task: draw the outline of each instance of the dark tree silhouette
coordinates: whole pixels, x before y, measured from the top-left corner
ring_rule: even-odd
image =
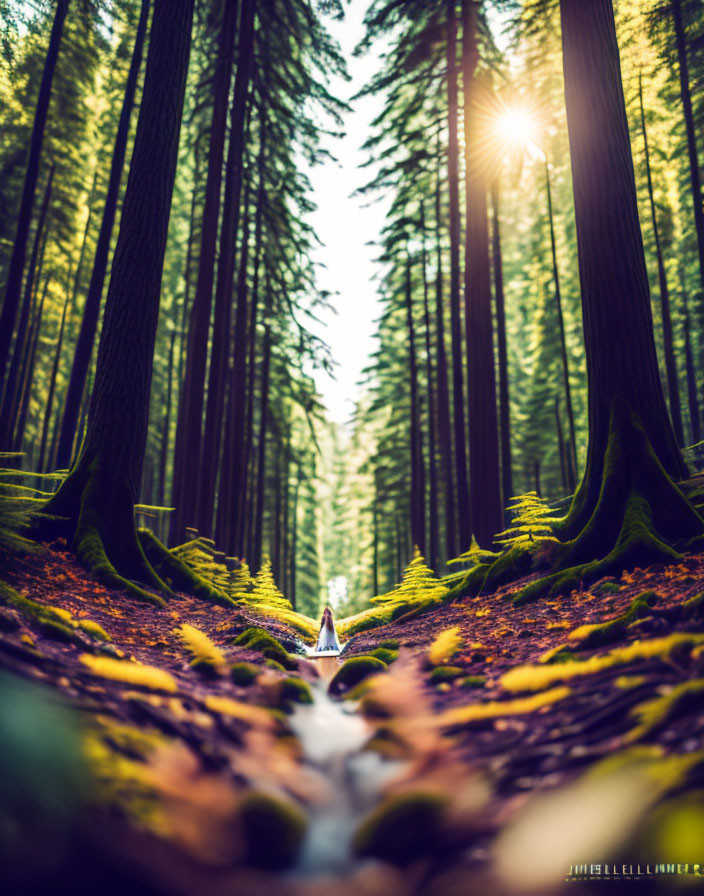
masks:
[[[642,75],[639,75],[639,95],[640,117],[644,147],[647,184],[657,263],[663,333],[663,348],[670,412],[677,441],[681,447],[684,443],[684,439],[677,368],[674,350],[668,281],[665,267],[658,223],[650,161],[650,151],[647,132],[642,84]]]
[[[19,211],[17,227],[7,277],[4,303],[0,317],[0,385],[4,379],[10,352],[10,347],[20,298],[27,246],[41,158],[44,134],[51,94],[53,79],[60,48],[64,26],[70,0],[58,0],[38,96],[32,132],[30,139],[28,160]]]
[[[240,17],[238,44],[238,62],[234,88],[226,169],[223,215],[220,237],[220,247],[215,295],[214,332],[208,381],[208,388],[200,467],[197,526],[202,533],[211,533],[223,426],[225,390],[229,358],[231,309],[235,266],[235,246],[240,214],[240,200],[243,177],[243,157],[245,144],[247,100],[253,63],[255,5],[254,0],[243,0]]]
[[[150,8],[150,0],[142,0],[134,47],[124,93],[123,102],[116,135],[101,226],[97,242],[91,278],[84,306],[79,334],[75,347],[70,379],[65,399],[64,410],[57,450],[57,462],[60,468],[67,468],[71,462],[74,442],[80,409],[96,335],[113,228],[117,207],[130,127],[130,120],[135,98]]]
[[[465,323],[466,327],[469,427],[470,508],[472,529],[479,545],[486,548],[492,545],[494,537],[503,527],[499,462],[499,446],[491,301],[491,283],[487,205],[488,177],[488,164],[483,152],[482,96],[485,88],[476,72],[478,60],[478,3],[474,0],[463,0],[463,36],[462,59],[464,99],[466,228],[465,257]]]
[[[213,74],[213,103],[201,237],[196,288],[189,324],[183,396],[179,406],[174,464],[173,500],[175,508],[171,521],[171,539],[176,540],[182,536],[184,527],[195,523],[197,491],[195,478],[187,472],[197,470],[200,458],[202,417],[203,413],[209,329],[212,301],[228,104],[237,21],[237,0],[229,0],[224,4],[219,35],[217,60]]]
[[[469,546],[471,535],[467,470],[465,418],[464,412],[462,346],[460,308],[460,231],[458,110],[457,63],[457,18],[454,0],[447,0],[447,83],[448,105],[448,179],[450,246],[450,306],[452,362],[454,443],[455,454],[458,518],[457,543],[451,547],[451,551],[464,550]]]
[[[152,364],[157,324],[162,270],[174,180],[189,55],[194,0],[156,0],[139,119],[107,297],[85,439],[74,467],[46,510],[65,519],[57,525],[68,528],[75,551],[106,583],[127,587],[141,596],[159,600],[136,586],[135,581],[168,593],[169,589],[147,558],[135,527],[134,510],[141,479],[147,433]],[[168,552],[162,549],[169,576],[194,581],[179,562],[167,561]],[[151,538],[145,542],[151,557],[156,556]]]

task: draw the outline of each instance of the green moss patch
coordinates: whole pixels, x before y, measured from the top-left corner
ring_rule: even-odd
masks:
[[[679,714],[690,708],[701,707],[704,691],[704,678],[681,683],[665,694],[635,706],[631,714],[639,723],[626,737],[627,742],[636,741],[659,729]]]
[[[388,665],[394,662],[398,657],[398,651],[387,648],[379,647],[369,653],[368,655],[376,658]]]
[[[448,682],[453,681],[462,675],[463,669],[457,666],[446,665],[435,667],[430,674],[429,679],[432,684],[438,684],[442,682]]]
[[[484,687],[486,683],[486,679],[484,676],[470,675],[462,678],[458,683],[460,687],[467,689],[476,689]]]
[[[568,635],[568,640],[579,642],[580,648],[589,648],[601,646],[612,643],[622,637],[628,626],[637,620],[650,614],[651,607],[657,602],[657,596],[654,591],[648,590],[637,595],[624,613],[615,619],[600,624],[580,626]]]
[[[230,668],[230,676],[234,683],[241,686],[247,686],[253,683],[256,679],[260,671],[256,665],[249,663],[242,662],[240,663],[234,663]]]
[[[366,818],[356,832],[353,843],[353,851],[358,857],[375,858],[400,866],[409,865],[420,857],[434,854],[442,840],[442,825],[446,807],[446,798],[436,793],[414,792],[391,797],[386,800]]]
[[[258,627],[252,627],[247,629],[235,638],[232,643],[236,646],[241,646],[259,652],[267,659],[275,662],[285,669],[296,669],[297,661],[285,649],[278,640],[263,629]]]
[[[551,665],[523,665],[510,670],[501,677],[500,682],[503,687],[512,691],[536,691],[548,687],[556,681],[593,674],[614,666],[623,665],[639,660],[659,657],[666,658],[676,649],[687,649],[704,642],[704,634],[674,633],[668,637],[638,641],[626,646],[614,649],[607,653],[593,656],[582,661]]]
[[[292,712],[294,704],[313,704],[313,695],[310,687],[306,682],[299,678],[293,677],[288,677],[276,682],[272,689],[272,694],[274,705],[285,712]]]
[[[243,864],[267,870],[279,870],[291,866],[298,855],[307,827],[307,821],[303,812],[290,801],[257,791],[252,791],[244,796],[239,805],[237,815],[244,846]]]
[[[386,665],[380,660],[371,656],[362,656],[348,659],[338,670],[329,685],[329,694],[339,696],[353,688],[370,676],[386,671]]]

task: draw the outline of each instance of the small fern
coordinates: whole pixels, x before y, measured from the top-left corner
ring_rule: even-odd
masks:
[[[551,507],[533,490],[523,495],[513,497],[508,508],[513,514],[511,525],[504,531],[497,535],[495,540],[508,548],[516,546],[558,541],[553,534],[553,527],[561,518],[552,515]]]
[[[194,663],[203,663],[215,667],[224,667],[226,660],[224,653],[217,647],[205,633],[190,624],[184,623],[175,631],[192,655]]]

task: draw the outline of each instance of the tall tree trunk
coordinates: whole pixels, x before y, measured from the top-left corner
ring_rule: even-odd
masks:
[[[499,194],[498,182],[494,180],[491,190],[493,221],[492,235],[493,239],[493,259],[499,377],[499,408],[501,444],[502,505],[505,507],[513,493],[509,385],[505,305],[500,227]]]
[[[641,126],[644,146],[648,193],[656,252],[663,333],[663,349],[665,364],[670,411],[675,435],[680,446],[684,445],[684,438],[677,368],[673,343],[669,291],[658,226],[650,161],[650,155],[643,98],[642,75],[639,75],[639,95]]]
[[[96,169],[94,173],[93,179],[87,202],[88,212],[82,238],[78,261],[73,282],[72,298],[71,303],[73,312],[77,311],[78,294],[80,290],[86,251],[93,217],[93,208],[97,185],[99,165],[96,164]]]
[[[13,331],[20,299],[26,252],[41,158],[44,134],[52,88],[53,79],[61,43],[64,25],[70,0],[57,0],[56,8],[36,106],[32,132],[30,139],[28,159],[19,211],[17,227],[7,277],[3,307],[0,316],[0,384],[4,379],[8,362]]]
[[[245,473],[245,485],[239,497],[240,503],[239,514],[242,521],[242,530],[240,534],[240,543],[236,547],[239,556],[251,556],[251,547],[253,523],[252,506],[254,499],[254,478],[252,471],[254,424],[254,410],[256,375],[256,338],[259,297],[259,285],[262,254],[262,229],[265,192],[264,173],[266,153],[266,113],[261,109],[259,125],[259,148],[257,164],[258,176],[254,242],[254,260],[251,299],[251,307],[248,326],[246,402],[245,439],[243,465]]]
[[[561,480],[564,491],[568,492],[567,460],[566,455],[566,449],[561,420],[560,415],[560,407],[559,398],[555,399],[555,416],[560,464]]]
[[[373,584],[372,582],[373,592],[372,597],[379,595],[379,531],[378,508],[379,497],[378,474],[378,470],[375,468],[374,477],[373,511]]]
[[[265,317],[266,321],[262,352],[262,367],[260,393],[259,430],[257,442],[258,454],[255,521],[254,519],[254,550],[252,555],[255,569],[259,569],[261,565],[262,552],[264,503],[264,496],[266,473],[266,449],[271,357],[271,330],[270,319],[272,299],[267,275],[265,275],[265,286],[266,306]]]
[[[435,316],[436,333],[438,400],[438,433],[440,441],[443,464],[444,495],[445,503],[445,559],[457,556],[456,509],[453,464],[447,358],[445,342],[445,311],[444,304],[441,235],[441,215],[440,200],[441,190],[439,166],[435,194],[436,278]],[[438,145],[438,167],[440,164],[440,151]]]
[[[470,512],[472,526],[478,545],[487,548],[492,545],[494,536],[503,528],[499,458],[499,444],[493,340],[491,283],[487,205],[488,167],[482,153],[482,109],[485,90],[476,74],[478,59],[478,3],[474,0],[463,0],[463,76],[464,100],[466,226],[465,259],[465,324],[466,328],[469,425]]]
[[[703,531],[702,520],[669,477],[680,479],[687,473],[667,411],[657,364],[645,258],[638,216],[636,191],[613,10],[611,0],[561,0],[564,77],[574,193],[589,393],[589,440],[586,471],[563,529],[574,538],[565,545],[561,564],[578,567],[579,575],[598,576],[601,571],[678,556],[666,543],[677,543]],[[578,566],[597,557],[609,557],[601,564],[592,562],[587,568]]]
[[[295,485],[292,504],[291,544],[290,559],[290,577],[288,597],[295,611],[297,606],[296,585],[298,538],[298,509],[300,486],[302,479],[302,472],[300,462],[297,465]]]
[[[64,304],[49,382],[42,429],[38,467],[38,472],[45,472],[45,459],[50,422],[51,422],[58,369],[61,355],[67,312],[71,296],[68,290]]]
[[[566,453],[568,485],[571,494],[575,491],[577,476],[577,459],[575,425],[569,374],[569,363],[566,344],[566,339],[557,255],[551,185],[548,160],[546,155],[545,160],[545,171],[546,189],[551,245],[551,250],[556,307],[557,311],[563,379],[569,436],[568,441],[568,449]]]
[[[455,0],[447,0],[447,83],[448,105],[448,182],[450,249],[450,306],[453,388],[454,449],[455,459],[458,515],[457,548],[461,551],[469,547],[471,536],[467,466],[465,418],[464,411],[462,345],[460,299],[460,234],[459,177],[458,100],[457,75],[457,23],[455,7]]]
[[[683,290],[682,296],[683,302],[684,333],[685,345],[685,362],[687,385],[688,406],[693,445],[701,441],[701,426],[695,366],[694,361],[691,334],[691,324],[688,307],[686,292]]]
[[[231,451],[226,460],[229,467],[229,489],[227,494],[232,525],[232,538],[231,549],[239,555],[242,551],[244,528],[243,512],[244,506],[242,499],[246,486],[245,450],[248,322],[248,282],[247,278],[249,254],[249,189],[244,204],[241,252],[237,286],[237,301],[234,340],[234,356],[231,380],[232,414],[229,423],[231,441]],[[283,569],[287,568],[284,562]]]
[[[46,241],[46,222],[51,199],[55,167],[52,163],[50,168],[37,223],[31,256],[26,278],[24,293],[10,367],[0,403],[0,448],[8,448],[12,442],[12,436],[15,420],[15,412],[21,399],[22,366],[32,341],[27,337],[35,288],[41,274],[42,262],[37,260],[42,258]]]
[[[191,37],[194,0],[155,0],[142,100],[107,297],[86,434],[78,459],[66,480],[47,507],[48,512],[66,518],[76,552],[107,584],[126,586],[144,595],[130,580],[137,580],[163,591],[169,591],[145,557],[134,524],[134,506],[138,498],[147,437],[151,378],[164,256],[176,168]]]
[[[158,506],[165,507],[166,499],[166,480],[167,464],[169,453],[169,444],[171,425],[171,416],[173,385],[173,374],[175,346],[177,332],[175,329],[171,331],[167,367],[167,383],[166,398],[162,422],[160,442],[159,462],[156,499]]]
[[[422,245],[422,270],[426,372],[428,396],[428,460],[429,482],[429,524],[428,557],[430,567],[436,571],[438,562],[438,494],[436,468],[436,444],[435,381],[431,348],[432,340],[429,305],[429,291],[427,271],[427,258],[425,236],[425,219],[423,203],[421,200],[420,224]]]
[[[49,280],[47,279],[30,333],[27,357],[23,372],[21,389],[18,394],[19,401],[16,413],[13,418],[14,430],[12,450],[18,452],[22,450],[26,424],[34,376],[36,358],[44,306],[48,289]]]
[[[176,447],[174,463],[174,512],[172,517],[171,538],[176,541],[182,537],[185,526],[194,524],[196,519],[197,481],[200,464],[201,438],[208,345],[214,277],[228,103],[237,25],[237,0],[228,0],[224,4],[218,42],[218,56],[213,75],[213,102],[197,281],[195,294],[190,316],[186,357],[186,370],[177,424]]]
[[[59,439],[57,462],[61,468],[68,467],[71,461],[71,453],[83,394],[97,329],[112,233],[115,219],[130,128],[130,121],[138,81],[150,7],[150,0],[142,0],[139,21],[116,136],[101,226],[97,242],[91,278],[84,306],[79,335],[76,343],[70,378],[65,400],[64,413]]]
[[[704,210],[702,200],[701,180],[691,96],[686,35],[683,19],[681,0],[671,0],[671,6],[676,42],[679,71],[681,97],[685,122],[695,225],[697,240],[700,277],[704,290]]]
[[[199,470],[198,527],[201,532],[210,533],[212,529],[215,490],[219,463],[230,328],[230,313],[233,290],[236,236],[238,231],[241,189],[243,178],[243,161],[248,90],[253,65],[255,0],[242,0],[238,46],[238,62],[235,80],[225,183],[225,190],[215,297],[214,327],[208,384],[205,426],[203,432],[201,462]]]
[[[425,555],[426,547],[425,506],[425,489],[422,438],[420,419],[417,365],[416,354],[411,275],[411,260],[409,255],[406,262],[405,298],[408,330],[411,415],[410,423],[411,478],[410,513],[412,543]]]

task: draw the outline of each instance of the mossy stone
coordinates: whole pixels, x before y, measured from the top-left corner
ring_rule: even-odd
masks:
[[[461,679],[459,686],[466,689],[475,689],[484,687],[486,683],[486,679],[484,676],[470,675]]]
[[[297,664],[295,658],[291,657],[279,641],[263,629],[258,627],[252,627],[247,629],[232,641],[235,646],[242,646],[261,653],[265,658],[276,662],[286,669],[295,669]]]
[[[214,679],[218,677],[220,670],[218,666],[211,659],[204,657],[197,657],[190,662],[190,668],[197,672],[203,677],[209,679]]]
[[[393,639],[388,639],[381,642],[377,647],[382,648],[389,650],[397,651],[400,646],[400,641]]]
[[[307,821],[304,813],[291,802],[257,791],[252,791],[244,796],[238,808],[238,816],[245,848],[243,859],[244,864],[265,870],[280,870],[293,864],[299,852],[307,827]]]
[[[398,651],[387,648],[379,647],[369,653],[369,655],[378,659],[388,665],[394,662],[398,657]]]
[[[313,696],[310,687],[306,682],[299,678],[292,677],[287,677],[276,684],[276,698],[278,706],[285,711],[291,711],[294,703],[303,704],[313,704]]]
[[[353,843],[354,854],[360,857],[376,858],[400,866],[407,866],[422,856],[435,853],[442,840],[441,828],[447,799],[436,793],[414,792],[389,797],[364,820],[356,832]]]
[[[371,656],[362,656],[348,659],[337,672],[330,683],[328,690],[331,695],[338,696],[350,690],[370,676],[386,671],[387,667],[381,660]]]
[[[452,681],[462,675],[463,671],[461,667],[448,665],[444,666],[439,666],[433,669],[429,677],[431,683],[436,684]]]
[[[233,664],[230,668],[230,676],[234,683],[240,686],[247,686],[253,683],[256,679],[259,673],[257,666],[251,663],[241,662]]]

